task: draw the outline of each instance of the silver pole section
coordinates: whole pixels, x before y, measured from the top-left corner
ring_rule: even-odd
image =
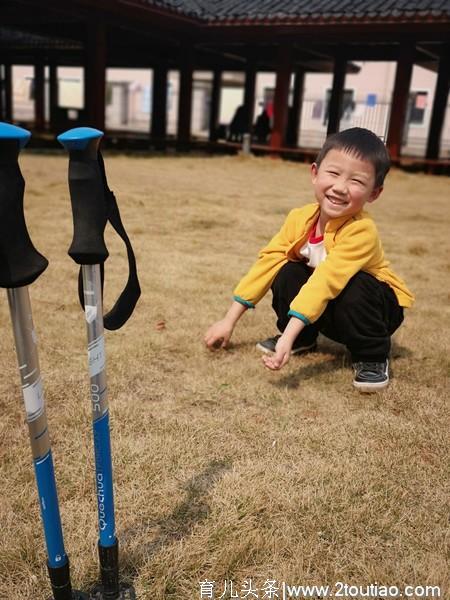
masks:
[[[48,431],[43,389],[36,345],[37,341],[33,323],[28,289],[26,286],[7,290],[8,299],[14,335],[22,389],[32,450],[33,460],[40,460],[50,452],[50,443]]]
[[[99,265],[82,265],[82,271],[86,322],[87,328],[89,372],[90,377],[92,408],[92,417],[93,421],[97,420],[107,413],[108,409],[106,374],[106,361],[104,335],[103,315],[101,281],[100,269]]]

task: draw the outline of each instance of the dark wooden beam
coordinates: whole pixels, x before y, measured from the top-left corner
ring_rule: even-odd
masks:
[[[159,65],[154,67],[153,72],[152,104],[151,111],[151,134],[152,140],[158,149],[163,149],[167,131],[167,99],[168,77],[168,69],[166,65]]]
[[[252,25],[235,23],[231,26],[222,24],[218,21],[205,25],[200,29],[196,38],[198,42],[216,44],[235,39],[241,43],[260,43],[276,39],[281,43],[294,44],[300,39],[306,44],[334,44],[367,43],[368,39],[383,43],[401,42],[406,43],[415,41],[426,42],[447,42],[450,31],[449,20],[431,21],[422,18],[416,22],[382,21],[377,22],[373,19],[365,21],[339,22],[311,20],[291,24],[271,23],[270,27],[259,24]]]
[[[219,123],[221,89],[222,71],[219,69],[215,69],[213,73],[213,77],[211,93],[210,106],[209,131],[209,141],[217,141],[217,130]]]
[[[12,78],[12,65],[7,62],[4,66],[4,120],[10,123],[13,119],[13,101]]]
[[[245,75],[244,98],[244,105],[247,122],[246,123],[246,133],[251,132],[254,118],[255,91],[256,79],[256,69],[253,63],[246,70]]]
[[[58,119],[57,112],[58,114],[59,96],[59,86],[57,74],[57,67],[56,63],[51,63],[49,66],[49,107],[50,129],[55,132],[57,131],[58,127]]]
[[[86,124],[104,131],[105,127],[106,76],[106,61],[107,57],[106,34],[106,29],[104,23],[100,21],[93,21],[87,25],[87,31],[85,53],[85,62],[84,66],[85,74],[85,102]]]
[[[0,121],[5,121],[4,116],[4,81],[3,69],[3,65],[0,62]]]
[[[399,159],[401,152],[402,141],[405,124],[413,64],[414,49],[409,45],[404,45],[401,49],[397,66],[390,115],[389,125],[386,144],[393,160]]]
[[[288,118],[288,128],[286,137],[286,141],[289,146],[297,146],[301,119],[301,115],[303,99],[305,71],[301,69],[297,69],[295,73],[292,107],[290,109],[290,118]]]
[[[177,136],[177,147],[181,150],[186,150],[190,142],[191,130],[192,96],[193,82],[193,71],[194,67],[192,57],[192,46],[182,48],[180,57],[181,67],[180,71],[179,100],[178,113]]]
[[[43,63],[34,63],[34,79],[33,83],[34,95],[34,125],[36,130],[42,131],[45,127],[45,67]]]
[[[439,67],[431,118],[427,142],[426,155],[426,159],[431,160],[439,158],[441,140],[441,136],[443,128],[446,110],[450,84],[450,45],[445,55],[442,56],[439,62]]]
[[[335,60],[332,89],[329,104],[328,117],[327,136],[339,131],[339,125],[342,112],[342,106],[346,72],[347,59],[342,56],[337,56]]]
[[[289,91],[292,68],[291,57],[291,48],[288,46],[280,46],[277,57],[278,66],[276,74],[276,83],[274,99],[274,113],[272,134],[270,140],[270,146],[274,148],[278,148],[284,145],[285,141],[286,130],[288,114],[288,107]]]
[[[345,50],[345,54],[348,62],[353,61],[397,61],[400,53],[400,43],[394,39],[389,41],[378,42],[372,41],[370,38],[354,44],[350,44],[346,43]],[[307,50],[311,52],[311,58],[314,56],[315,50],[320,50],[321,58],[325,59],[336,56],[336,52],[342,44],[342,42],[333,44],[321,43],[317,47],[309,45]],[[437,57],[433,57],[424,44],[424,47],[414,49],[414,63],[432,61],[436,61]],[[307,53],[305,48],[298,52],[299,59],[307,60]]]

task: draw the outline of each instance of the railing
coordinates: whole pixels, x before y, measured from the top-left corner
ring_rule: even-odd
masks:
[[[390,113],[390,103],[385,102],[369,106],[363,103],[356,103],[345,110],[340,122],[339,130],[353,127],[365,127],[375,132],[382,140],[386,139]],[[327,122],[326,107],[324,99],[305,99],[302,106],[299,138],[297,145],[303,148],[320,148],[326,138]],[[407,155],[421,157],[425,155],[429,125],[430,112],[426,114],[427,121],[421,126],[409,124],[404,133],[402,149],[402,154]],[[105,127],[130,132],[135,131],[145,133],[149,130],[150,115],[134,114],[131,105],[128,112],[128,123],[119,125],[115,120],[107,118]],[[34,119],[33,101],[14,98],[14,118],[15,122],[32,123]],[[192,116],[192,132],[195,137],[208,137],[208,131],[204,129],[204,122],[201,102],[194,102]],[[440,157],[446,159],[450,158],[450,105],[448,105],[442,135]],[[168,134],[176,134],[176,111],[173,107],[177,105],[178,95],[174,94],[172,99],[172,110],[168,111]]]
[[[368,106],[362,103],[357,103],[345,110],[340,122],[339,130],[341,130],[353,127],[364,127],[371,130],[384,140],[386,137],[390,111],[390,103],[379,103],[373,106]],[[323,143],[326,136],[327,124],[326,106],[324,100],[305,99],[302,106],[299,145],[303,147],[320,147]]]

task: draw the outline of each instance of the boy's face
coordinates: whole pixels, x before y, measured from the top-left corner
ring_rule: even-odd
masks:
[[[321,217],[326,220],[344,216],[350,216],[359,212],[366,202],[373,202],[380,194],[383,188],[375,186],[375,169],[373,164],[342,150],[331,149],[324,158],[319,167],[314,163],[311,168],[312,182],[316,198],[320,206],[321,212]]]

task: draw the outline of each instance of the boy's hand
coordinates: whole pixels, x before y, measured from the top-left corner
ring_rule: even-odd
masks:
[[[207,331],[204,338],[204,341],[207,347],[211,350],[222,348],[226,348],[233,332],[235,326],[238,320],[247,309],[247,307],[240,303],[234,300],[224,318],[214,323]]]
[[[207,331],[204,338],[204,341],[207,347],[211,350],[222,348],[226,348],[231,337],[233,330],[233,326],[225,319],[221,319],[212,325]]]
[[[272,355],[266,355],[262,357],[263,362],[266,367],[272,370],[278,370],[285,366],[289,360],[292,347],[292,343],[287,339],[283,339],[283,336],[281,336],[278,341],[275,348],[275,353]]]
[[[263,356],[262,360],[266,367],[272,370],[278,370],[286,365],[290,358],[292,346],[297,337],[304,327],[303,321],[294,317],[290,319],[289,323],[278,341],[275,348],[275,354],[268,356]]]

